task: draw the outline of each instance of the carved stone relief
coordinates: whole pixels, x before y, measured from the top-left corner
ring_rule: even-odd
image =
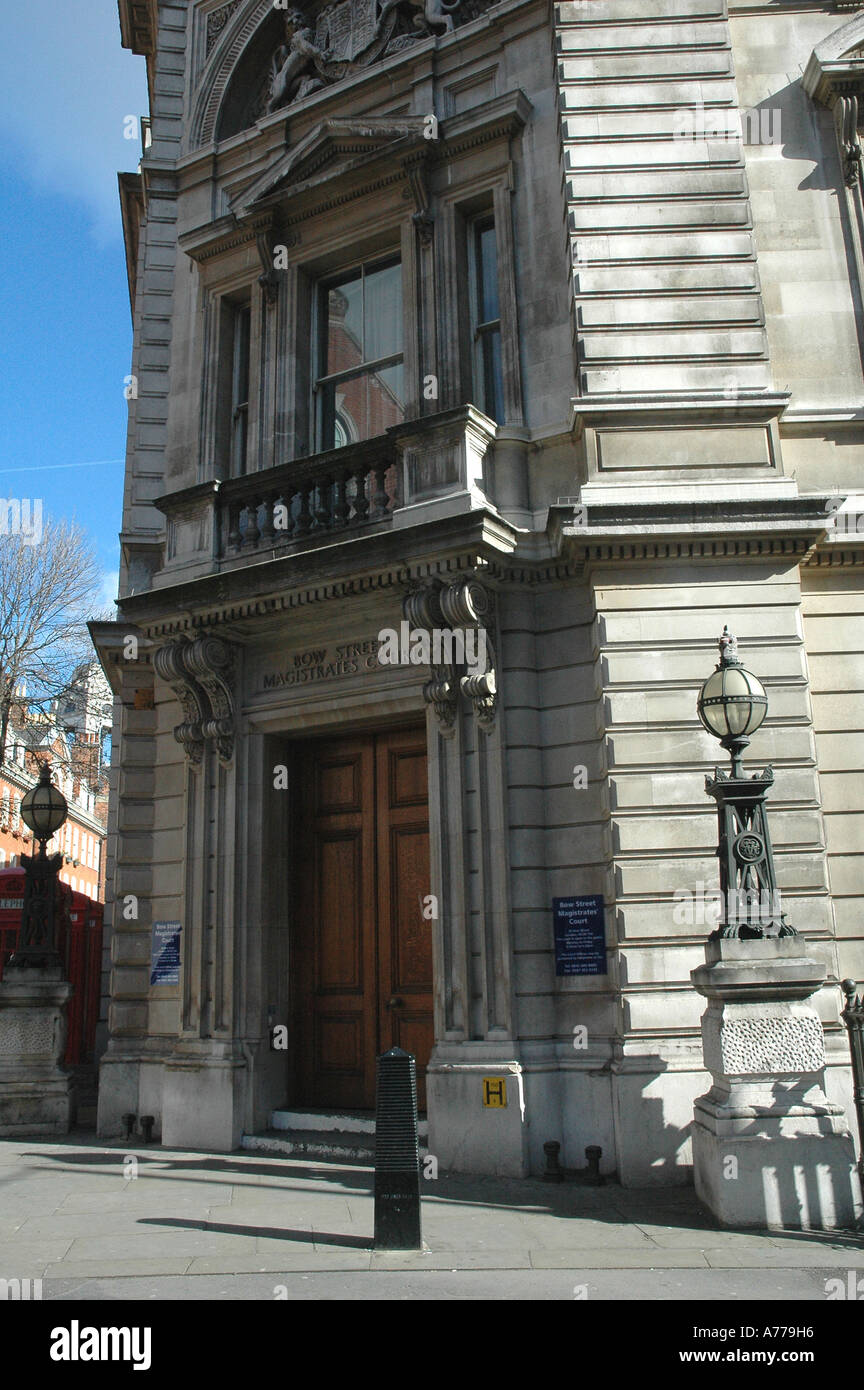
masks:
[[[315,11],[314,5],[285,12],[283,34],[271,57],[269,69],[250,109],[250,123],[322,88],[339,82],[359,69],[404,50],[431,36],[445,36],[490,8],[488,0],[336,0]]]
[[[209,55],[231,16],[239,6],[241,0],[230,0],[228,3],[208,14],[206,32],[206,54]]]

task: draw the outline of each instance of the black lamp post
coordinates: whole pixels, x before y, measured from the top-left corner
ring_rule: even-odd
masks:
[[[15,966],[42,966],[62,964],[55,945],[55,912],[58,871],[62,863],[62,854],[46,855],[46,844],[67,819],[68,805],[62,794],[52,783],[49,765],[43,764],[37,785],[26,794],[21,803],[21,816],[39,843],[38,855],[21,855],[21,862],[25,872],[25,881],[20,944],[8,963]]]
[[[716,767],[714,777],[705,779],[706,792],[717,802],[718,814],[720,876],[723,905],[722,917],[713,937],[764,938],[797,934],[780,910],[765,800],[774,779],[771,766],[747,779],[743,771],[742,754],[767,714],[767,694],[758,679],[744,667],[738,656],[737,641],[725,627],[719,642],[720,662],[700,690],[697,707],[701,722],[731,755],[731,771],[727,774]]]

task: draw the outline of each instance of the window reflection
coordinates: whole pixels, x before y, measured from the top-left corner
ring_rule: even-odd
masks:
[[[322,286],[319,301],[321,371],[316,384],[319,402],[319,448],[324,450],[375,437],[404,419],[404,378],[401,262],[397,259],[358,268],[337,281]]]

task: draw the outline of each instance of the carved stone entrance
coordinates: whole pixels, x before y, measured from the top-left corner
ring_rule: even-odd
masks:
[[[432,988],[432,922],[425,902],[430,894],[426,733],[424,728],[309,742],[300,751],[298,761],[297,845],[291,959],[292,963],[294,1036],[298,1038],[297,1101],[305,1105],[368,1108],[375,1103],[375,1055],[397,1045],[417,1056],[419,1104],[425,1110],[425,1069],[433,1043]]]

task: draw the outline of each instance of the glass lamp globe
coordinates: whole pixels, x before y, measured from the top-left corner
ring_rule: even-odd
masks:
[[[760,727],[767,713],[767,695],[761,683],[738,659],[736,640],[725,627],[720,642],[721,660],[714,672],[704,683],[700,691],[697,706],[699,718],[706,729],[725,744],[737,740],[747,740]]]
[[[42,768],[38,784],[25,795],[21,803],[21,816],[36,838],[43,842],[49,840],[65,821],[68,814],[68,806],[63,794],[52,784],[49,766],[45,764]]]

